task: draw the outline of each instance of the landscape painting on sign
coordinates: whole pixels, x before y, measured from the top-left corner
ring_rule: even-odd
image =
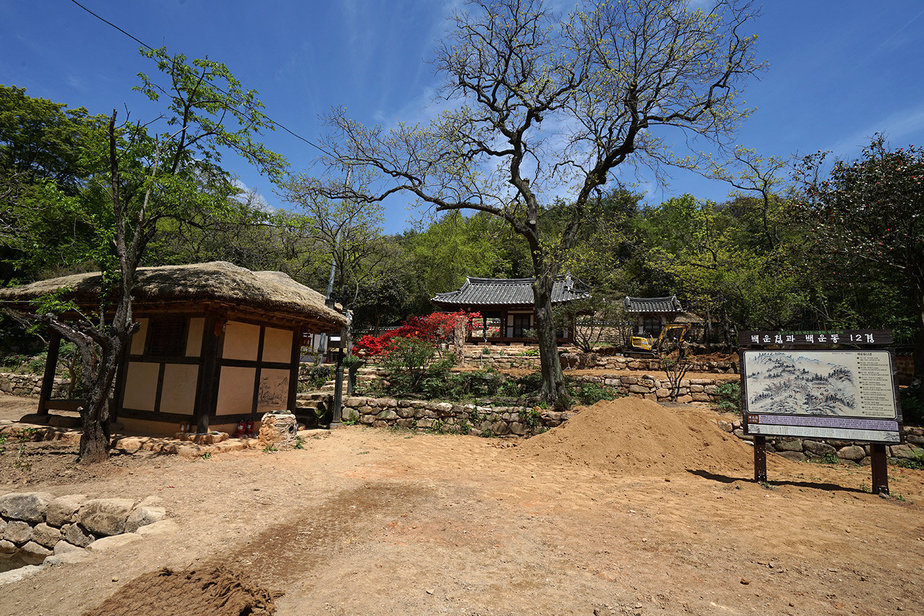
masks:
[[[748,412],[759,414],[814,415],[823,416],[856,416],[862,414],[859,407],[858,382],[855,362],[844,362],[842,354],[811,354],[797,351],[791,352],[769,351],[749,355],[746,368]]]

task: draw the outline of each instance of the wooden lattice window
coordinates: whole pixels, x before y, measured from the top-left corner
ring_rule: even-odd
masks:
[[[171,358],[184,357],[186,350],[187,326],[187,319],[182,316],[164,316],[150,318],[147,334],[146,355],[157,357]]]

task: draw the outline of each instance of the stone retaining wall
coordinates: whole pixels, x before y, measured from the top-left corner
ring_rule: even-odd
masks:
[[[774,452],[783,457],[796,461],[835,459],[851,461],[866,465],[870,465],[870,445],[851,441],[792,438],[774,438],[766,437],[766,451]],[[915,459],[924,449],[924,427],[903,427],[906,444],[887,446],[887,454],[891,461]],[[745,435],[740,420],[719,420],[718,424],[721,429],[746,441],[753,441],[753,436]]]
[[[40,394],[43,375],[28,374],[0,373],[0,392],[11,395],[22,396],[37,396]],[[52,397],[59,398],[65,397],[70,380],[60,377],[55,377],[52,393]]]
[[[559,412],[516,406],[496,406],[413,400],[400,400],[393,398],[374,398],[353,396],[344,399],[342,414],[344,421],[373,426],[484,436],[502,436],[506,435],[529,436],[545,431],[560,424],[572,415],[567,412]]]
[[[516,368],[539,369],[539,354],[532,354],[537,348],[523,345],[499,346],[467,345],[464,352],[464,365],[500,369]],[[621,356],[606,356],[595,353],[584,353],[571,351],[561,353],[562,368],[589,369],[627,370],[645,371],[660,370],[660,360],[656,358],[636,358]],[[715,361],[700,359],[692,356],[690,371],[698,372],[737,374],[737,365],[731,361]]]
[[[164,519],[166,515],[164,508],[152,505],[152,499],[138,501],[123,498],[89,499],[83,495],[70,495],[58,497],[42,492],[10,493],[0,496],[0,558],[9,559],[16,558],[26,565],[38,565],[51,556],[61,557],[65,554],[106,549],[106,545],[126,543],[141,536],[138,532],[141,528]],[[135,537],[116,537],[132,533]]]
[[[670,401],[671,389],[670,382],[665,378],[648,374],[636,376],[613,374],[602,374],[600,375],[580,375],[573,377],[578,381],[595,383],[613,388],[621,394],[645,398],[661,402]],[[721,384],[728,382],[738,382],[734,379],[708,378],[698,378],[696,379],[683,379],[680,384],[677,402],[715,402],[718,388]]]

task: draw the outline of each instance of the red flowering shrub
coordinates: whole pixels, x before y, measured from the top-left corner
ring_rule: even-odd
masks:
[[[394,340],[404,338],[415,338],[429,343],[434,346],[451,341],[456,326],[461,323],[465,324],[467,331],[471,330],[473,320],[480,317],[480,313],[469,313],[461,310],[453,313],[438,312],[425,316],[416,316],[408,318],[402,326],[394,330],[388,331],[378,336],[366,335],[361,337],[354,345],[354,353],[363,357],[386,357],[394,347]]]

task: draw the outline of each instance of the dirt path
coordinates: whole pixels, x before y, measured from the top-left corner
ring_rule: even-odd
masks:
[[[770,489],[749,482],[748,446],[721,433],[701,410],[667,409],[677,420],[668,427],[626,408],[612,410],[596,437],[574,422],[571,435],[560,429],[514,447],[510,441],[344,427],[306,443],[306,449],[271,454],[257,451],[215,455],[207,460],[186,461],[169,455],[125,463],[97,476],[61,476],[47,471],[38,487],[57,494],[81,492],[91,496],[158,497],[180,526],[177,532],[100,554],[86,563],[58,566],[0,590],[0,614],[78,614],[128,590],[133,578],[164,568],[231,566],[244,571],[250,582],[285,593],[276,599],[277,614],[455,614],[462,615],[563,614],[850,614],[921,613],[924,589],[919,573],[924,563],[924,472],[890,468],[891,490],[905,500],[869,495],[869,469],[793,463],[770,456]],[[608,447],[631,442],[638,456],[603,456]],[[718,449],[701,458],[687,449],[693,437]],[[0,491],[20,489],[0,473]],[[673,438],[674,449],[656,444]]]

